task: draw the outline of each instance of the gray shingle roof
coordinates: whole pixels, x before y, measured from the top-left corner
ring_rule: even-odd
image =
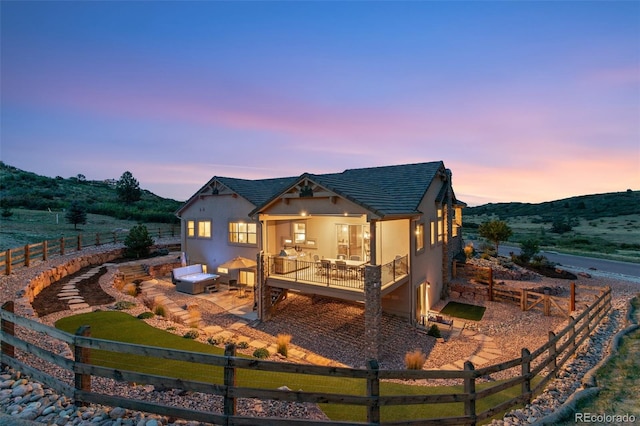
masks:
[[[298,177],[252,180],[223,177],[213,177],[203,188],[217,180],[258,207],[251,214],[258,212],[272,201],[304,179],[308,179],[382,217],[390,215],[409,215],[419,213],[418,207],[425,193],[438,173],[445,170],[443,161],[353,169],[348,169],[340,173],[324,174],[312,174],[306,173]],[[185,205],[192,201],[194,195]]]

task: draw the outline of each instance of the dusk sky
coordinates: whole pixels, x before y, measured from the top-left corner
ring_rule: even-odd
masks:
[[[413,2],[23,2],[1,1],[1,106],[0,160],[10,165],[50,177],[83,174],[90,180],[117,179],[128,169],[148,191],[183,202],[214,175],[253,179],[337,172],[343,169],[442,160],[451,171],[457,197],[471,205],[505,201],[542,202],[571,196],[640,189],[640,1]]]

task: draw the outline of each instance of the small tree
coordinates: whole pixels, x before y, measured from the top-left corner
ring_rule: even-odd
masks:
[[[66,213],[66,218],[67,222],[74,225],[74,229],[78,230],[77,229],[77,224],[86,224],[87,220],[87,215],[86,208],[82,205],[74,201],[69,208]]]
[[[138,258],[146,256],[150,253],[150,248],[154,243],[154,241],[145,225],[137,225],[132,228],[125,239],[124,244],[126,248],[125,253],[126,257],[134,257]]]
[[[539,252],[539,241],[536,239],[526,239],[521,244],[521,252],[518,258],[524,263],[529,263],[532,258]]]
[[[138,181],[134,178],[131,172],[125,171],[116,184],[116,191],[120,200],[128,204],[138,201],[141,197],[141,192]]]
[[[512,231],[506,222],[499,220],[491,220],[493,221],[484,222],[479,226],[478,231],[480,236],[486,238],[494,243],[496,248],[496,256],[500,255],[499,254],[499,243],[502,241],[506,241],[512,235]]]

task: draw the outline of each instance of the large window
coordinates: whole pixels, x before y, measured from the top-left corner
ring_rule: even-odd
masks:
[[[304,244],[306,241],[306,224],[304,223],[293,223],[293,227],[294,243],[297,244]]]
[[[424,224],[422,223],[417,223],[416,225],[415,234],[416,242],[415,246],[416,248],[416,252],[422,251],[424,248]]]
[[[193,220],[188,220],[187,223],[187,237],[195,237],[195,221]]]
[[[229,242],[233,243],[242,244],[257,244],[257,227],[255,223],[235,222],[229,222]]]
[[[438,241],[439,243],[443,241],[444,231],[444,224],[443,209],[440,207],[437,211],[438,218],[437,223],[438,221]]]
[[[435,245],[437,241],[436,222],[433,220],[431,220],[430,223],[430,242],[431,246],[434,246]]]
[[[196,235],[200,238],[211,238],[211,221],[209,220],[199,220],[198,223],[198,235]]]

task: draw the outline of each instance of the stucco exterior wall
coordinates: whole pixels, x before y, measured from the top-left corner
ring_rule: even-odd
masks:
[[[209,271],[215,271],[218,265],[237,256],[241,256],[254,260],[259,250],[260,242],[259,227],[257,237],[258,245],[243,245],[230,243],[228,237],[229,221],[239,221],[252,222],[248,214],[255,206],[245,199],[238,196],[230,195],[217,195],[205,196],[196,200],[184,209],[181,214],[182,238],[182,249],[187,255],[189,264],[200,263],[207,265]],[[211,220],[211,238],[187,237],[186,224],[188,220]]]

